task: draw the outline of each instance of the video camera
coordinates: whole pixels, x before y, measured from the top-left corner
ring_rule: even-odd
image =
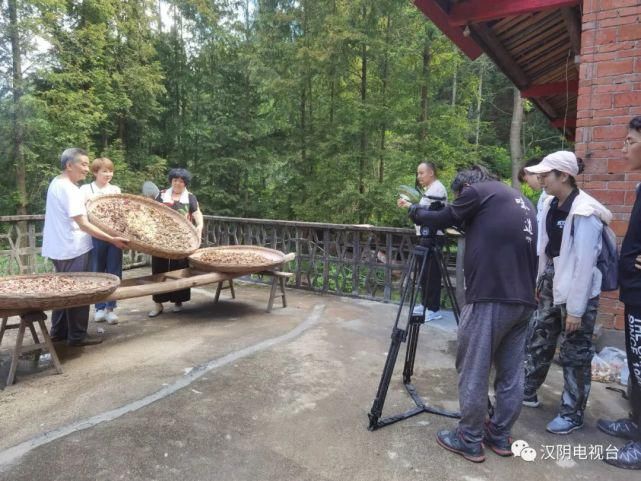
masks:
[[[430,202],[427,208],[431,211],[440,211],[445,207],[446,197],[441,197],[424,195],[422,196],[430,201]],[[436,235],[436,232],[432,233],[428,226],[420,225],[420,237],[432,237]]]

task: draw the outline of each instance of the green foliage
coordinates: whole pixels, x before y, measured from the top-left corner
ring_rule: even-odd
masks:
[[[185,166],[195,175],[192,187],[205,214],[407,226],[406,212],[394,206],[399,184],[414,185],[416,165],[425,159],[435,162],[447,187],[458,169],[480,161],[505,177],[510,177],[509,128],[512,105],[512,86],[486,58],[471,62],[410,2],[398,0],[255,0],[194,0],[84,1],[40,0],[36,2],[19,2],[24,57],[34,64],[25,74],[21,101],[30,213],[42,213],[46,186],[57,171],[57,159],[62,149],[74,145],[86,148],[93,156],[109,156],[116,164],[114,182],[128,192],[138,193],[144,179],[165,187],[168,167]],[[0,79],[0,166],[12,174],[1,178],[0,213],[14,213],[17,204],[14,172],[12,115],[16,108],[9,94],[10,74]],[[523,142],[526,159],[562,146],[560,136],[548,126],[546,119],[527,102]],[[10,73],[11,51],[0,50],[1,71]],[[6,14],[0,18],[1,45],[8,45]],[[480,118],[477,109],[481,73],[483,78]]]

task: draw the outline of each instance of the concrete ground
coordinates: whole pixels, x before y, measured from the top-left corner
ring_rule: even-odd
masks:
[[[65,374],[53,375],[51,370],[19,371],[17,383],[0,391],[0,479],[13,481],[64,480],[261,480],[295,481],[420,480],[577,480],[586,479],[631,480],[631,473],[608,466],[589,451],[623,445],[594,428],[598,416],[623,417],[628,409],[621,396],[594,382],[585,428],[564,438],[546,433],[543,426],[555,416],[563,379],[556,365],[541,393],[543,407],[524,410],[512,434],[536,449],[539,457],[532,463],[519,458],[501,458],[488,451],[486,463],[473,464],[440,448],[434,440],[437,430],[454,426],[455,420],[425,413],[373,432],[367,431],[369,413],[387,354],[396,306],[288,290],[289,307],[266,313],[267,286],[237,285],[237,300],[231,300],[226,290],[215,307],[212,288],[192,290],[192,299],[181,313],[166,313],[152,320],[145,315],[152,302],[147,298],[122,301],[118,310],[122,322],[115,326],[91,323],[90,332],[104,328],[105,343],[85,348],[58,348]],[[454,410],[458,408],[454,363],[455,327],[451,317],[422,327],[413,381],[421,394],[432,404]],[[401,385],[402,351],[388,394],[384,415],[399,413],[413,406]],[[575,449],[570,460],[554,460],[562,449]],[[1,351],[0,375],[7,372],[7,351]],[[4,343],[13,342],[13,332]]]

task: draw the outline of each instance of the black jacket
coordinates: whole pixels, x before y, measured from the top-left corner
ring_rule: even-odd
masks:
[[[465,187],[455,201],[440,211],[430,211],[418,205],[411,205],[410,218],[417,224],[426,225],[434,229],[440,229],[455,225],[464,228],[466,239],[464,266],[466,286],[466,302],[499,302],[524,304],[536,307],[535,288],[537,258],[536,249],[537,232],[536,211],[533,205],[516,190],[498,181],[488,181]]]

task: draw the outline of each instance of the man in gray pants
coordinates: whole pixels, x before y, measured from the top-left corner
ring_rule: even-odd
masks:
[[[438,431],[437,441],[441,446],[474,462],[482,462],[485,458],[483,444],[502,456],[512,456],[510,431],[520,413],[523,396],[523,362],[526,333],[529,318],[536,305],[534,296],[536,269],[536,212],[534,206],[517,191],[499,181],[480,165],[459,173],[452,184],[452,190],[458,197],[441,211],[431,211],[400,199],[397,205],[410,208],[409,217],[417,224],[439,230],[454,225],[464,228],[466,235],[466,250],[464,264],[466,287],[466,305],[462,310],[458,332],[457,367],[461,417],[457,429]],[[488,390],[490,370],[493,363],[496,370],[495,386],[496,401],[494,411],[488,421]]]
[[[84,199],[77,184],[84,179],[89,171],[89,160],[86,152],[78,148],[70,148],[63,152],[60,159],[62,172],[50,184],[47,193],[43,239],[42,256],[51,259],[57,272],[90,272],[89,264],[92,246],[91,236],[111,243],[120,248],[125,248],[128,240],[118,237],[113,237],[88,222]],[[87,331],[89,312],[89,305],[75,308],[53,311],[51,335],[54,341],[66,340],[70,346],[83,346],[102,342],[101,338],[88,336]]]

